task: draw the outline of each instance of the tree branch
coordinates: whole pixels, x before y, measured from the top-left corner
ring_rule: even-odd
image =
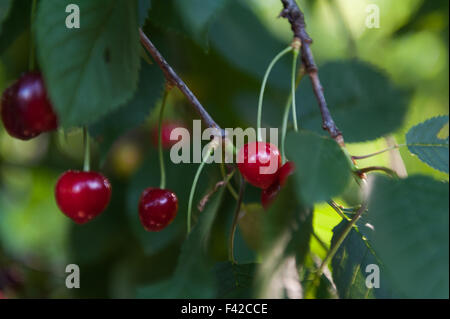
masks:
[[[217,128],[220,132],[222,136],[225,136],[224,132],[216,122],[212,118],[193,93],[189,88],[168,63],[150,40],[145,34],[142,29],[139,29],[140,36],[140,40],[142,44],[158,65],[163,72],[167,82],[171,85],[176,86],[181,91],[203,120],[205,124],[212,128]]]
[[[310,78],[322,117],[322,127],[329,132],[330,136],[338,142],[342,147],[344,144],[344,140],[342,134],[336,125],[329,111],[326,100],[324,96],[323,89],[319,78],[318,71],[310,46],[312,40],[306,31],[306,25],[303,13],[298,6],[295,0],[281,0],[284,8],[280,14],[281,17],[286,18],[289,22],[294,35],[294,40],[299,38],[302,44],[301,48],[302,56],[302,62]]]

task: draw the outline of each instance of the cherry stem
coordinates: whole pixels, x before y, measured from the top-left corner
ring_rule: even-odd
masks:
[[[87,172],[90,171],[90,144],[89,135],[86,127],[83,127],[83,131],[84,147],[84,163],[83,170]]]
[[[236,230],[237,229],[238,219],[242,202],[245,188],[245,184],[244,180],[241,175],[240,179],[240,183],[239,194],[237,201],[236,209],[235,210],[231,227],[230,235],[229,240],[229,250],[228,248],[229,259],[234,265],[236,262],[234,255],[234,242]]]
[[[212,147],[207,153],[200,164],[198,168],[192,184],[190,192],[188,205],[187,220],[187,234],[189,234],[191,230],[192,209],[193,200],[196,187],[201,173],[207,161],[211,155],[213,151]]]
[[[328,205],[333,208],[338,214],[341,218],[348,221],[349,220],[351,220],[342,212],[341,207],[332,200],[330,200],[326,203],[330,204]]]
[[[281,145],[282,160],[283,164],[286,162],[285,147],[285,140],[287,132],[287,127],[289,115],[292,99],[292,92],[289,96],[285,105],[282,124]],[[305,74],[305,70],[302,66],[301,69],[297,76],[296,82],[295,85],[295,90],[297,89],[302,79]]]
[[[230,193],[235,199],[236,200],[238,200],[238,195],[234,188],[233,187],[230,183],[231,182],[227,181],[226,186]],[[228,178],[225,170],[225,166],[223,162],[220,165],[220,169],[222,177],[225,180],[223,181],[228,180]]]
[[[297,86],[296,85],[297,60],[299,53],[299,49],[300,48],[296,47],[293,50],[293,59],[292,68],[291,89],[291,93],[292,109],[292,113],[294,130],[297,132],[298,130],[297,118],[296,109],[296,101],[295,94]]]
[[[391,150],[401,148],[399,147],[406,146],[406,144],[401,144],[399,145],[394,145],[385,149],[378,151],[374,153],[369,154],[360,156],[351,156],[353,160],[359,160],[369,158],[373,156],[375,156]]]
[[[30,17],[30,43],[29,62],[29,70],[32,71],[35,69],[35,45],[33,28],[35,15],[36,11],[36,0],[32,0],[32,3]]]
[[[158,148],[160,167],[160,188],[164,190],[166,183],[166,178],[164,160],[163,150],[162,143],[162,128],[163,116],[166,103],[168,95],[170,89],[168,85],[167,84],[164,93],[160,110],[159,118],[158,137]]]
[[[345,239],[362,214],[366,209],[366,204],[363,204],[358,210],[351,220],[346,219],[348,223],[344,229],[338,237],[335,243],[331,248],[320,266],[315,276],[313,283],[317,283],[321,276],[325,268],[328,263],[334,256]]]
[[[375,171],[381,171],[391,176],[392,177],[397,178],[399,177],[397,173],[393,170],[389,168],[381,166],[370,166],[372,167],[367,167],[359,169],[355,172],[359,175],[370,172]]]
[[[289,46],[276,55],[272,60],[269,65],[265,73],[261,87],[260,92],[258,104],[257,121],[257,141],[262,141],[261,136],[261,130],[262,108],[265,88],[267,83],[268,78],[272,69],[274,66],[282,57],[293,49],[292,46]]]

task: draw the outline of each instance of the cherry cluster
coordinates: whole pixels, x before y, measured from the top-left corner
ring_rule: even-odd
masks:
[[[289,161],[282,165],[282,161],[280,153],[277,147],[271,143],[261,142],[253,142],[244,145],[239,151],[237,157],[239,170],[245,180],[254,186],[262,189],[261,198],[261,202],[264,208],[267,210],[278,194],[280,190],[285,184],[289,175],[293,173],[295,169],[294,163]],[[270,166],[276,165],[275,170]]]
[[[42,75],[37,72],[30,72],[23,75],[4,91],[1,100],[1,117],[5,128],[10,136],[23,140],[29,140],[42,133],[56,130],[58,126],[58,119],[47,94],[46,88]],[[78,224],[83,224],[91,220],[103,212],[107,207],[111,198],[111,184],[107,178],[98,172],[92,171],[84,171],[70,170],[63,173],[59,178],[55,187],[55,197],[57,205],[64,214]],[[147,188],[142,194],[139,204],[139,214],[140,220],[145,229],[151,231],[157,231],[161,230],[171,223],[175,217],[178,209],[178,203],[176,195],[172,191],[155,188]],[[163,126],[163,145],[165,149],[171,146],[170,132],[174,127],[174,123],[168,123]]]

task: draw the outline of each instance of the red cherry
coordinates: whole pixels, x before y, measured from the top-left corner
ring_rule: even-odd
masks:
[[[289,176],[293,174],[295,170],[295,166],[294,162],[288,161],[279,169],[278,177],[278,181],[280,185],[280,186],[284,186]]]
[[[47,95],[43,79],[40,73],[27,73],[23,75],[14,83],[3,92],[1,103],[1,112],[2,118],[6,131],[12,136],[24,140],[30,139],[38,135],[43,132],[54,130],[58,127],[57,119]]]
[[[239,151],[237,157],[239,170],[245,179],[251,184],[264,190],[274,183],[277,178],[279,169],[281,165],[281,157],[278,148],[273,144],[262,142],[253,142],[244,145]]]
[[[261,201],[263,208],[267,210],[275,199],[279,192],[281,188],[281,187],[277,180],[276,182],[266,189],[263,189],[261,193]]]
[[[162,146],[164,149],[168,149],[181,140],[181,136],[176,140],[171,140],[170,137],[172,131],[177,128],[186,128],[184,124],[180,122],[165,122],[162,124],[161,131]],[[159,137],[159,129],[158,125],[153,128],[151,133],[152,137],[152,142],[155,147],[159,146],[158,145]]]
[[[89,221],[104,211],[108,205],[111,197],[111,185],[107,178],[96,172],[72,171],[67,171],[59,178],[55,188],[55,196],[57,204],[63,213],[74,221],[79,224],[83,224]]]
[[[147,231],[159,231],[165,228],[173,221],[176,216],[178,208],[178,200],[175,194],[169,190],[157,188],[146,188],[142,194],[139,203],[139,215],[141,223]]]

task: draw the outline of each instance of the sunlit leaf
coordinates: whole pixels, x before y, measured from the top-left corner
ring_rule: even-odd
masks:
[[[438,134],[445,124],[449,122],[449,116],[439,116],[427,120],[411,128],[406,135],[407,146],[411,153],[417,155],[419,159],[436,169],[448,173],[449,171],[449,137],[443,139],[438,137]]]

